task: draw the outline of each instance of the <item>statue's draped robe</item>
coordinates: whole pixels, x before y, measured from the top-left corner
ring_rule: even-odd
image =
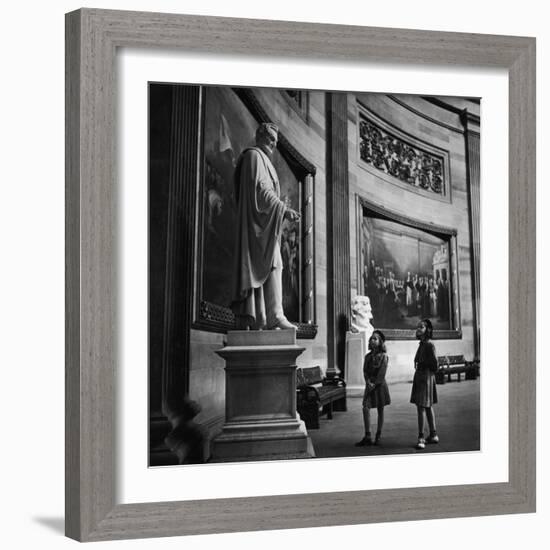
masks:
[[[239,158],[235,172],[235,195],[237,203],[237,222],[235,247],[232,309],[235,315],[248,316],[252,318],[256,326],[263,327],[270,318],[270,311],[266,311],[264,301],[263,286],[273,270],[282,270],[282,262],[280,250],[280,235],[286,205],[280,199],[280,187],[276,171],[268,156],[260,148],[254,147],[244,151]],[[277,304],[277,315],[282,314],[282,305]],[[278,296],[277,301],[282,303],[282,296]]]

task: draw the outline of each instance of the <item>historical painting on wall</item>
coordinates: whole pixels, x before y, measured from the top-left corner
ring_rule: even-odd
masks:
[[[234,175],[238,155],[247,148],[254,145],[254,136],[258,122],[231,88],[209,87],[205,89],[204,127],[203,224],[202,300],[224,307],[229,308],[231,300],[231,284],[235,243],[234,229],[236,220],[234,189]],[[284,220],[281,235],[281,255],[283,262],[283,295],[284,309],[289,320],[297,322],[301,321],[299,304],[301,287],[300,274],[301,239],[302,233],[300,222]],[[279,151],[275,150],[271,159],[279,177],[281,199],[297,211],[301,211],[301,183]]]
[[[434,330],[451,330],[453,325],[451,316],[450,247],[450,240],[429,232],[386,219],[381,218],[367,211],[362,220],[362,235],[364,251],[363,282],[366,294],[369,297],[376,326],[386,329],[414,329],[420,320],[427,318],[431,320]]]

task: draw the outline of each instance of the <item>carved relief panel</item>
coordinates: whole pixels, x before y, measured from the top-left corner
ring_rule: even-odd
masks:
[[[449,153],[408,134],[391,125],[362,105],[358,103],[358,161],[359,165],[384,180],[428,197],[449,202],[451,202],[449,164]]]

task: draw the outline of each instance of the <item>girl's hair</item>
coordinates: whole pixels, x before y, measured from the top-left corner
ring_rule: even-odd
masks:
[[[376,333],[379,337],[380,341],[380,345],[377,351],[381,352],[386,353],[387,351],[385,343],[385,336],[381,331],[377,329],[378,330],[374,330],[371,336],[372,337]]]
[[[432,322],[428,319],[423,319],[421,322],[425,324],[426,328],[426,335],[428,339],[432,339],[433,335],[433,327]]]

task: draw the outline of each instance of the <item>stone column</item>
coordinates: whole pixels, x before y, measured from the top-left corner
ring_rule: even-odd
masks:
[[[327,132],[327,179],[326,190],[327,250],[327,346],[328,353],[327,376],[335,376],[344,370],[345,356],[345,338],[349,325],[349,316],[351,308],[349,210],[347,93],[326,93]]]
[[[226,420],[221,434],[212,441],[212,462],[309,458],[315,455],[303,421],[299,419],[296,410],[296,358],[306,349],[296,345],[296,329],[267,331],[229,331],[227,335],[227,345],[217,352],[226,362]]]
[[[196,171],[198,151],[197,138],[200,127],[200,86],[173,86],[172,119],[170,139],[170,161],[168,199],[165,286],[162,373],[162,408],[164,413],[169,415],[175,402],[179,402],[188,390],[190,335],[193,293],[188,290],[193,287],[194,244],[195,236]]]
[[[189,385],[190,331],[192,319],[192,294],[194,271],[194,250],[196,218],[198,139],[201,123],[200,116],[201,86],[164,85],[157,84],[149,93],[161,121],[154,127],[159,133],[158,140],[167,146],[159,150],[159,146],[151,149],[149,202],[150,206],[149,223],[155,230],[150,246],[151,267],[156,272],[151,287],[150,322],[152,327],[150,337],[150,426],[149,439],[151,447],[150,465],[173,464],[177,462],[175,455],[166,448],[187,448],[194,458],[180,456],[179,459],[200,462],[201,448],[191,450],[190,440],[183,440],[183,418],[190,420],[189,413],[196,407],[187,397]],[[189,434],[188,425],[184,433]],[[164,115],[164,104],[167,108]]]
[[[461,117],[465,130],[467,169],[468,194],[470,218],[472,275],[472,288],[474,337],[475,359],[479,361],[480,353],[480,117],[464,110]]]

